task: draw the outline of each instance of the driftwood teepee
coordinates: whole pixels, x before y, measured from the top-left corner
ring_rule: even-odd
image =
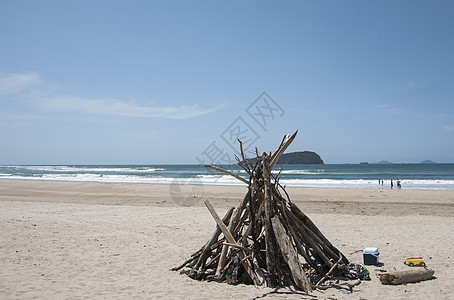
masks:
[[[347,258],[335,247],[327,239],[316,226],[290,199],[284,187],[279,183],[280,173],[276,175],[271,173],[279,158],[295,138],[297,131],[292,135],[286,135],[275,153],[264,153],[260,157],[256,149],[256,160],[246,159],[240,140],[241,159],[237,157],[238,164],[249,176],[248,180],[226,170],[208,164],[208,168],[231,175],[249,186],[244,198],[236,209],[231,208],[221,220],[208,200],[204,201],[217,223],[217,228],[207,243],[180,266],[172,270],[180,270],[192,278],[202,280],[211,280],[233,284],[242,282],[271,287],[282,285],[288,286],[292,285],[306,292],[310,292],[313,288],[332,275],[340,274],[349,262]]]

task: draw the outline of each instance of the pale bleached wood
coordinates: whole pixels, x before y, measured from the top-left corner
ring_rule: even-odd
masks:
[[[204,202],[206,206],[218,225],[228,242],[237,245],[236,241],[226,226],[222,221],[211,204],[207,198]],[[239,252],[241,260],[243,266],[253,282],[255,286],[258,286],[260,283],[255,274],[253,271],[252,265],[248,259],[242,259],[248,256],[243,252],[245,251],[241,251]]]
[[[295,230],[295,229],[299,228],[297,224],[294,224],[291,222],[295,220],[288,216],[288,211],[285,206],[282,212],[283,212],[284,217],[286,217],[288,223],[289,221],[288,227],[287,225],[290,234],[294,241],[295,245],[296,248],[299,254],[302,255],[308,264],[315,269],[318,269],[317,264],[315,260],[311,258],[307,250],[303,248],[303,246],[307,248],[307,244],[302,241],[300,237]]]
[[[240,165],[251,177],[252,173],[251,168],[252,167],[248,160],[246,158],[244,154],[243,145],[241,140],[239,139],[237,139],[239,143],[240,147],[241,157],[242,157],[242,161],[241,162],[238,158],[238,165]],[[235,156],[236,158],[236,155]]]
[[[320,238],[326,246],[330,248],[334,253],[341,253],[341,254],[343,258],[343,263],[347,265],[349,262],[345,255],[342,254],[340,250],[335,247],[323,234],[307,215],[303,213],[295,203],[289,201],[289,205],[292,212],[297,218],[301,220],[301,222],[316,234],[318,238]],[[337,256],[335,259],[337,260]]]
[[[215,231],[211,238],[206,244],[203,249],[202,253],[199,257],[199,258],[195,267],[195,269],[199,269],[203,268],[206,260],[212,252],[211,247],[217,241],[220,234],[221,234],[221,230],[218,225]],[[233,207],[228,210],[222,221],[223,223],[228,221],[230,218],[234,209]]]
[[[238,175],[231,172],[227,170],[217,167],[213,165],[206,165],[205,163],[204,167],[214,170],[218,172],[222,172],[223,173],[231,176],[241,181],[246,184],[249,184],[249,181],[246,179],[239,176]]]
[[[405,271],[396,272],[382,273],[379,276],[381,283],[387,285],[395,285],[400,284],[420,281],[427,280],[432,278],[434,274],[434,270],[429,269],[425,268],[419,268],[417,269],[413,269]]]
[[[339,255],[339,259],[330,269],[317,283],[314,288],[315,289],[323,282],[332,275],[332,274],[337,267],[338,267],[342,260],[342,255]]]
[[[180,266],[172,268],[171,271],[177,271],[184,267],[191,262],[197,259],[198,257],[199,256],[194,256],[188,259],[183,263]]]
[[[274,215],[273,210],[273,202],[270,184],[269,163],[269,157],[265,152],[262,157],[262,168],[264,180],[265,209],[264,224],[265,233],[266,253],[266,265],[268,273],[268,286],[273,288],[277,286],[277,281],[276,277],[277,273],[276,262],[276,253],[274,245],[275,238],[272,225],[271,220]]]
[[[289,239],[284,227],[280,221],[278,216],[274,216],[271,221],[272,225],[276,238],[276,240],[285,261],[289,267],[294,282],[296,287],[302,290],[309,294],[312,290],[310,282],[301,266],[301,264],[298,259],[297,254],[292,245]]]
[[[242,212],[244,209],[246,205],[249,200],[250,191],[249,191],[244,198],[242,202],[235,210],[232,215],[231,220],[229,223],[228,229],[232,234],[232,235],[235,239],[235,234],[234,230],[238,222]],[[226,257],[229,247],[228,247],[224,245],[221,251],[221,255],[219,261],[216,271],[216,275],[220,275],[223,269],[224,269]]]
[[[291,136],[287,138],[275,152],[271,157],[271,163],[270,161],[269,171],[271,172],[277,163],[279,159],[285,151],[288,148],[295,138],[298,132],[298,130],[296,130]]]
[[[339,255],[336,254],[325,242],[322,238],[321,238],[305,224],[302,220],[298,219],[295,215],[286,213],[298,226],[302,226],[304,230],[317,244],[325,253],[327,258],[329,259],[330,258],[335,260],[339,259]],[[306,217],[312,224],[312,228],[316,228],[315,224],[314,224],[308,218],[306,215]],[[337,250],[339,254],[341,252],[340,251],[336,249]],[[343,256],[341,253],[341,257],[343,260]],[[317,231],[321,234],[318,230],[318,228],[317,227]],[[287,207],[285,207],[285,210],[287,210]],[[349,261],[345,261],[346,264]],[[305,222],[308,223],[310,222]]]
[[[242,250],[249,251],[256,251],[253,249],[249,248],[242,246],[241,246],[237,244],[228,243],[224,242],[223,245],[224,245],[237,248]]]

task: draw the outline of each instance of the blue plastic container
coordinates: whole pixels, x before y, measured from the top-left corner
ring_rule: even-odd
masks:
[[[378,263],[379,253],[378,248],[372,247],[368,247],[364,249],[363,254],[364,265],[377,265]]]

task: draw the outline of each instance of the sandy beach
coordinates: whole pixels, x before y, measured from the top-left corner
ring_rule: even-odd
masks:
[[[202,202],[208,198],[221,216],[239,202],[246,192],[246,187],[81,183],[25,181],[0,181],[0,294],[2,299],[217,299],[233,298],[242,299],[312,299],[301,294],[291,295],[287,288],[276,290],[243,285],[234,286],[222,283],[195,281],[170,269],[182,263],[208,240],[215,228],[215,222]],[[435,270],[435,278],[428,281],[395,286],[383,286],[376,276],[375,266],[368,266],[372,280],[363,282],[350,293],[345,289],[332,289],[312,292],[315,299],[450,299],[454,288],[453,238],[454,234],[454,191],[363,189],[339,189],[287,188],[290,197],[317,225],[327,238],[353,262],[362,263],[362,250],[366,247],[379,247],[381,268],[390,271],[409,269],[403,264],[405,256],[423,256],[429,268]]]

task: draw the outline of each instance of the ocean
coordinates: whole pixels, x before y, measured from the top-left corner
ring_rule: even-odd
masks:
[[[454,190],[454,164],[324,164],[322,165],[284,165],[275,167],[276,173],[282,168],[280,183],[284,185],[294,187],[353,188],[390,188],[391,179],[394,183],[394,189],[399,179],[402,189]],[[236,185],[240,186],[244,184],[233,177],[216,172],[199,165],[11,165],[9,166],[0,166],[0,180],[31,180],[118,183],[167,184],[225,185]],[[246,178],[246,174],[239,166],[233,165],[219,166]],[[383,186],[378,184],[380,179],[384,181]]]

